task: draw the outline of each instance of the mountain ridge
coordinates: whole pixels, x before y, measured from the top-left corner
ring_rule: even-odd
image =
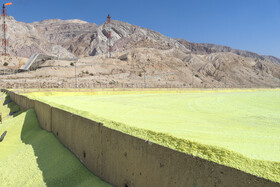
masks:
[[[18,22],[10,15],[7,22],[8,27],[18,25],[28,28],[31,33],[21,33],[24,34],[29,34],[39,40],[46,40],[51,45],[58,45],[74,55],[79,56],[93,56],[106,53],[107,51],[106,40],[107,42],[105,27],[105,23],[98,25],[94,23],[90,23],[79,19],[71,19],[67,20],[57,19],[47,19],[30,23]],[[231,52],[246,57],[257,58],[261,60],[265,59],[276,63],[280,63],[280,58],[269,55],[261,55],[257,53],[246,50],[235,49],[228,46],[206,43],[199,43],[191,42],[185,39],[176,39],[165,36],[159,32],[135,25],[129,24],[129,23],[116,20],[112,20],[112,35],[114,44],[113,49],[116,51],[122,51],[135,45],[137,47],[146,45],[153,48],[169,49],[174,47],[179,48],[186,53],[190,52],[197,54],[208,54],[216,52]],[[54,53],[56,56],[58,52],[45,50],[40,50],[49,54]],[[17,54],[16,52],[21,50],[15,47],[14,51],[16,56],[22,55],[22,53]],[[28,57],[32,54],[29,53],[21,57]],[[68,54],[64,51],[65,55],[70,55],[68,52]],[[13,40],[11,47],[13,50]],[[36,43],[36,41],[32,41],[31,43]],[[12,35],[16,33],[12,31]],[[40,36],[39,38],[35,36]]]
[[[98,25],[94,23],[89,23],[78,20],[69,20],[51,19],[38,22],[28,23],[18,22],[9,16],[7,22],[9,28],[10,50],[11,56],[29,57],[35,53],[44,53],[48,55],[56,56],[60,59],[67,58],[69,59],[79,57],[77,73],[82,81],[86,83],[110,85],[138,85],[143,83],[143,79],[148,79],[151,86],[165,87],[169,85],[172,87],[225,87],[278,87],[280,84],[280,59],[272,56],[261,55],[248,51],[240,50],[221,45],[190,42],[184,39],[176,39],[165,36],[158,32],[117,20],[112,20],[111,26],[113,49],[113,58],[107,58],[108,47],[107,43],[108,25],[105,23]],[[3,84],[10,84],[14,79],[13,85],[21,86],[20,82],[29,82],[28,84],[39,85],[32,82],[39,79],[47,85],[51,82],[55,83],[60,82],[67,84],[72,84],[75,72],[69,61],[57,60],[59,61],[47,61],[37,71],[1,77]],[[4,66],[4,62],[8,59],[3,57],[0,61],[0,69],[10,68],[14,69],[19,68],[23,61],[19,58],[14,60],[8,66]]]
[[[195,52],[200,49],[202,53],[204,52],[207,54],[218,52],[231,52],[244,57],[256,58],[260,58],[261,60],[268,59],[266,60],[271,60],[276,63],[280,63],[280,58],[275,57],[271,55],[261,55],[257,53],[246,50],[236,49],[228,46],[222,45],[213,44],[209,43],[196,43],[188,41],[184,39],[175,39],[178,41],[185,44],[185,45],[189,45],[186,43],[191,43],[194,47],[192,52]]]

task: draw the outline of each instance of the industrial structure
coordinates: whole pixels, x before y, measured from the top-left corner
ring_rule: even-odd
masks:
[[[8,5],[12,5],[12,3],[5,3],[7,4],[3,4],[1,18],[2,16],[2,55],[5,56],[9,56],[8,48],[9,44],[8,35],[7,36],[8,27],[6,23],[7,13],[7,11],[6,6]]]
[[[19,69],[22,71],[28,71],[37,69],[40,65],[44,63],[45,61],[55,59],[55,57],[43,54],[33,54],[25,64],[24,66]]]
[[[107,37],[108,41],[107,39],[108,51],[108,58],[112,58],[113,47],[112,43],[112,39],[111,24],[111,18],[110,14],[108,14],[107,19],[107,24],[106,22],[107,28]]]

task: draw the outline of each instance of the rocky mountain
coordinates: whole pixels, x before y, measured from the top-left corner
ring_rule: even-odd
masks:
[[[99,26],[95,24],[83,22],[74,22],[58,20],[48,20],[31,24],[37,29],[41,36],[48,40],[48,42],[55,44],[60,45],[65,48],[70,52],[80,57],[87,56],[93,56],[102,54],[106,53],[108,49],[107,44],[107,39],[108,25],[105,23]],[[112,38],[112,42],[114,43],[113,50],[116,52],[121,51],[132,48],[145,47],[160,49],[164,49],[179,48],[185,52],[190,52],[184,46],[174,39],[168,38],[157,32],[137,26],[122,22],[113,20],[111,24]]]
[[[276,87],[280,85],[280,59],[272,56],[266,56],[247,51],[240,50],[225,46],[201,43],[195,43],[182,39],[175,39],[167,37],[157,32],[124,22],[113,20],[111,24],[113,47],[113,59],[106,59],[106,54],[108,50],[107,41],[108,24],[104,24],[98,25],[80,20],[46,20],[39,22],[28,23],[18,22],[9,16],[7,23],[9,28],[10,52],[12,56],[23,57],[29,57],[34,53],[43,53],[61,58],[70,58],[79,57],[80,59],[78,64],[88,66],[88,71],[82,68],[78,68],[78,72],[84,81],[89,82],[89,80],[98,82],[102,81],[107,84],[110,82],[128,83],[135,84],[142,82],[143,75],[155,85],[162,86],[166,84],[174,85],[204,87],[222,87],[227,84],[230,87],[244,87],[252,85],[256,87]],[[49,76],[56,77],[60,80],[63,77],[73,76],[73,69],[68,62],[60,61],[52,62],[50,61],[41,67],[46,70],[40,70],[29,74],[8,76],[6,81],[21,79],[25,81],[28,76],[31,82],[36,79],[41,78],[47,80]],[[4,67],[5,58],[0,64],[0,68],[11,68],[11,64],[22,65],[22,60],[15,59],[14,62]],[[66,83],[72,79],[65,79]],[[55,70],[51,67],[55,64]]]
[[[280,63],[280,59],[272,56],[260,55],[259,54],[248,51],[247,51],[236,49],[231,48],[231,47],[213,44],[201,43],[196,43],[190,42],[184,39],[177,39],[177,41],[181,43],[183,45],[193,53],[198,54],[208,54],[220,52],[228,52],[236,54],[241,56],[246,57],[262,60],[266,60],[265,59],[274,63]]]
[[[48,41],[48,38],[42,37],[39,29],[35,28],[36,27],[32,24],[25,23],[21,22],[17,22],[13,17],[9,16],[7,19],[8,31],[7,37],[9,40],[9,52],[12,56],[25,57],[29,58],[32,54],[37,53],[44,53],[50,55],[61,55],[62,57],[66,57],[70,58],[75,56],[60,45],[59,44]]]
[[[77,56],[93,56],[103,54],[107,52],[107,34],[108,28],[106,23],[98,26],[94,23],[90,23],[80,20],[62,20],[56,19],[30,23],[17,22],[13,17],[9,16],[7,23],[9,28],[9,36],[11,47],[11,53],[16,55],[16,56],[29,57],[30,53],[43,52],[54,55],[61,54],[65,56],[73,54]],[[212,44],[202,43],[195,43],[182,39],[172,39],[154,31],[124,22],[113,20],[111,25],[112,31],[113,50],[117,52],[127,50],[127,49],[143,47],[165,50],[174,48],[179,49],[185,53],[204,54],[208,54],[220,52],[230,52],[242,56],[262,60],[266,59],[275,63],[280,63],[280,59],[270,56],[266,56],[251,52],[242,50],[234,49],[230,47]]]

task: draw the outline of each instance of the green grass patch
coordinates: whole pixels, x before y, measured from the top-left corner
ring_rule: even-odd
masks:
[[[12,114],[20,111],[20,108],[16,103],[12,102],[7,104],[9,109],[10,109],[10,114]]]
[[[91,119],[101,122],[106,126],[171,148],[180,151],[221,164],[239,169],[246,172],[278,182],[280,182],[280,151],[279,147],[280,143],[280,94],[279,90],[221,90],[213,91],[209,90],[205,91],[198,90],[186,91],[172,91],[126,92],[75,93],[49,92],[34,93],[26,94],[31,97]]]
[[[99,186],[110,186],[102,181],[81,164],[79,160],[66,148],[61,144],[53,134],[41,129],[33,109],[32,109],[22,113],[16,117],[11,119],[6,119],[3,124],[0,124],[0,134],[7,130],[7,134],[3,142],[0,143],[0,182],[1,186]],[[6,108],[1,105],[0,112],[7,113],[10,109]],[[16,108],[14,104],[12,108]]]

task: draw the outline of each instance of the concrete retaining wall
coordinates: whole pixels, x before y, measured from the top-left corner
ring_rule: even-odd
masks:
[[[41,127],[42,128],[50,132],[52,131],[52,127],[51,123],[52,117],[52,107],[49,105],[45,103],[38,101],[34,101],[34,105],[37,117]]]
[[[102,124],[93,121],[70,113],[53,107],[52,114],[52,131],[64,145],[74,152],[79,159],[94,173],[102,178],[102,174],[100,173],[102,165],[100,164],[101,160],[101,154],[102,146],[101,142],[102,128]]]
[[[15,94],[15,101],[14,99],[15,103],[17,103],[19,105],[21,110],[26,110],[32,108],[36,107],[35,106],[35,101],[30,99],[25,96],[17,94]]]
[[[11,92],[6,92],[9,93],[10,97],[12,101],[15,101],[15,93]]]
[[[105,181],[117,186],[123,187],[140,186],[158,186],[162,187],[179,186],[278,186],[280,185],[272,182],[241,171],[205,160],[155,144],[146,141],[105,127],[101,124],[94,121],[48,105],[38,101],[26,101],[26,97],[19,96],[10,92],[11,98],[23,108],[34,107],[39,121],[42,128],[52,132],[55,136],[81,160],[88,169]]]

